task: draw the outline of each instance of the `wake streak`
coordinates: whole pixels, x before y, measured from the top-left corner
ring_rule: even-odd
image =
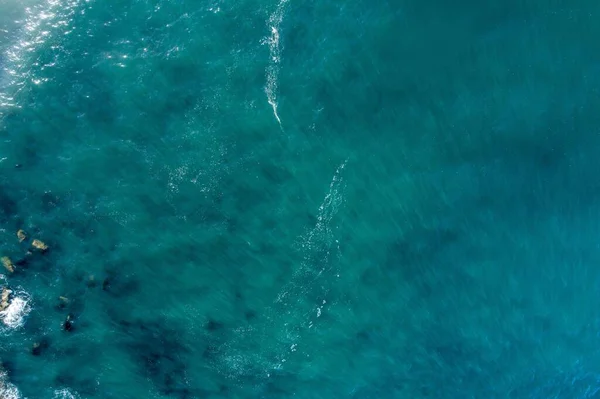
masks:
[[[328,307],[336,304],[336,298],[331,298],[330,291],[339,276],[336,264],[341,254],[340,245],[335,235],[333,222],[344,201],[345,186],[344,170],[348,161],[344,161],[335,171],[325,196],[317,211],[317,222],[306,233],[299,237],[298,249],[302,254],[302,259],[288,282],[284,284],[271,305],[264,312],[264,321],[258,324],[237,329],[235,338],[220,347],[224,353],[220,369],[227,377],[242,383],[246,379],[254,379],[258,391],[274,371],[283,369],[288,362],[299,361],[298,358],[308,358],[316,349],[308,346],[304,338],[318,327],[321,315],[326,312]],[[240,348],[247,348],[247,345],[256,345],[254,351],[247,355],[240,355]]]
[[[266,70],[266,81],[265,92],[267,96],[267,100],[273,109],[273,113],[281,129],[283,129],[282,123],[278,113],[277,93],[279,72],[280,67],[279,66],[281,58],[282,47],[280,43],[280,36],[279,29],[284,17],[285,7],[289,0],[280,0],[275,11],[269,18],[268,24],[271,34],[264,42],[268,44],[270,55],[270,60]]]

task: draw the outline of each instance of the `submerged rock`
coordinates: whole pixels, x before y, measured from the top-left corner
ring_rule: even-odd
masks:
[[[64,309],[69,305],[70,301],[67,297],[61,296],[58,297],[59,301],[59,302],[57,306],[57,309]]]
[[[73,329],[74,328],[73,323],[73,319],[72,315],[69,314],[63,324],[63,329],[68,332],[71,332]]]
[[[50,344],[50,342],[49,338],[45,337],[44,337],[39,341],[34,343],[31,350],[31,354],[34,356],[40,356],[45,350],[49,348]]]
[[[0,260],[5,269],[11,273],[13,273],[15,269],[14,270],[14,265],[9,257],[5,256],[3,257],[1,257]]]
[[[14,262],[15,265],[21,267],[27,266],[29,254],[25,253],[27,254],[23,257],[19,259]]]
[[[97,282],[94,275],[90,275],[87,281],[87,286],[91,288],[95,287],[97,286]]]

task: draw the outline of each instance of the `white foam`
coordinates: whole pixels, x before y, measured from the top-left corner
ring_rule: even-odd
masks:
[[[271,14],[268,21],[268,25],[270,32],[270,36],[266,38],[263,42],[269,45],[270,60],[266,70],[266,81],[265,92],[267,96],[267,101],[271,105],[275,118],[282,129],[282,123],[278,113],[277,93],[278,89],[279,66],[281,59],[282,47],[280,41],[280,26],[283,20],[286,5],[289,0],[280,0],[273,14]]]
[[[78,399],[81,397],[77,394],[72,392],[68,389],[64,388],[65,389],[59,389],[54,391],[54,399]]]
[[[22,293],[17,296],[13,298],[8,307],[4,310],[0,312],[0,318],[4,324],[11,329],[16,329],[20,327],[24,324],[24,320],[31,310],[28,297],[26,293]]]
[[[6,371],[0,370],[0,399],[20,399],[21,395],[19,391],[16,386],[7,381]]]

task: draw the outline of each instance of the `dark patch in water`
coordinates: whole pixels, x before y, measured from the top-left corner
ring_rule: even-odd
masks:
[[[45,336],[44,336],[37,342],[32,346],[31,354],[34,356],[39,356],[43,354],[50,346],[51,341],[49,337]]]
[[[274,377],[267,382],[263,388],[263,392],[266,398],[278,398],[291,397],[292,393],[287,389],[285,384],[282,384],[279,380],[278,382]],[[289,378],[284,378],[287,379]]]
[[[420,231],[416,231],[405,238],[399,240],[392,244],[388,252],[388,258],[384,266],[389,270],[401,272],[405,279],[414,280],[427,270],[427,266],[435,262],[440,263],[437,267],[443,266],[443,263],[438,262],[449,248],[457,243],[460,239],[460,233],[456,231],[448,229],[427,229]]]
[[[220,322],[210,319],[207,324],[206,323],[205,329],[210,332],[215,332],[223,329],[224,328],[224,324]]]
[[[54,306],[55,310],[59,311],[63,311],[67,310],[72,318],[82,313],[84,309],[85,305],[81,292],[70,292],[65,294],[62,298],[57,298]]]
[[[355,344],[360,347],[364,347],[366,348],[370,347],[374,345],[378,339],[381,339],[381,333],[379,328],[375,326],[371,326],[363,329],[356,333],[355,338]]]
[[[223,395],[227,396],[227,395],[230,391],[230,387],[226,385],[222,384],[219,385],[219,390],[218,392]]]
[[[87,118],[96,125],[102,126],[111,125],[116,118],[116,113],[113,98],[110,92],[98,85],[90,88],[90,92],[94,94],[87,97],[80,97],[78,101],[80,107],[84,109]]]
[[[88,278],[86,281],[86,286],[89,288],[95,288],[98,286],[98,282],[96,279],[92,277],[93,278]]]
[[[208,344],[204,350],[202,355],[204,359],[210,362],[213,362],[217,360],[218,353],[219,353],[218,349],[215,345],[211,344]]]
[[[2,361],[0,361],[0,365],[2,369],[6,372],[9,378],[10,379],[14,378],[17,373],[16,372],[16,368],[15,363],[11,360],[5,360],[15,355],[10,356],[2,354],[4,355]]]
[[[10,197],[7,193],[6,187],[0,187],[0,221],[4,222],[8,220],[12,216],[17,213],[18,207],[17,202]]]
[[[59,205],[60,205],[60,201],[59,197],[51,192],[47,191],[42,194],[40,199],[41,203],[41,209],[46,213],[50,212],[51,211]]]
[[[36,309],[36,311],[32,312],[27,316],[27,320],[23,328],[27,333],[34,335],[42,335],[47,328],[47,321],[44,316],[43,305],[44,304],[40,304]]]
[[[252,310],[249,310],[245,312],[245,318],[247,321],[251,321],[255,319],[257,316],[256,312]]]
[[[185,375],[187,366],[185,359],[190,351],[181,344],[181,332],[163,322],[151,321],[131,321],[121,320],[118,324],[123,330],[127,337],[121,344],[138,365],[142,374],[149,378],[160,392],[180,398],[186,398],[193,397]]]
[[[73,315],[71,314],[69,314],[63,324],[63,330],[64,330],[68,332],[73,332],[75,328],[75,319]]]
[[[238,230],[239,229],[239,225],[238,221],[234,218],[227,217],[227,219],[225,221],[227,232],[231,234],[235,234]]]
[[[64,301],[59,301],[57,305],[54,307],[58,310],[63,310],[67,308],[68,307],[68,303]]]
[[[261,170],[263,177],[270,183],[269,187],[278,185],[282,185],[291,179],[291,175],[289,171],[277,165],[273,164],[263,164]]]
[[[241,302],[243,300],[243,296],[240,291],[236,289],[234,293],[234,295],[236,302]]]
[[[121,274],[117,271],[109,270],[111,271],[107,271],[107,277],[103,280],[102,285],[102,290],[108,293],[116,298],[120,298],[131,295],[137,292],[140,286],[138,281],[133,279],[133,277]]]
[[[30,255],[26,255],[22,257],[17,259],[14,263],[16,265],[22,268],[27,268],[30,259]]]

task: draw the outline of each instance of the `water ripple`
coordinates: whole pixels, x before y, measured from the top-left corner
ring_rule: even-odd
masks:
[[[19,106],[16,96],[30,84],[41,85],[49,79],[34,74],[34,68],[40,67],[40,71],[55,65],[51,64],[40,66],[35,54],[56,32],[60,31],[64,34],[68,34],[73,31],[72,21],[81,0],[47,0],[37,4],[25,7],[22,19],[16,21],[18,32],[14,35],[17,40],[5,51],[6,64],[1,71],[2,75],[3,87],[0,93],[0,109]]]

